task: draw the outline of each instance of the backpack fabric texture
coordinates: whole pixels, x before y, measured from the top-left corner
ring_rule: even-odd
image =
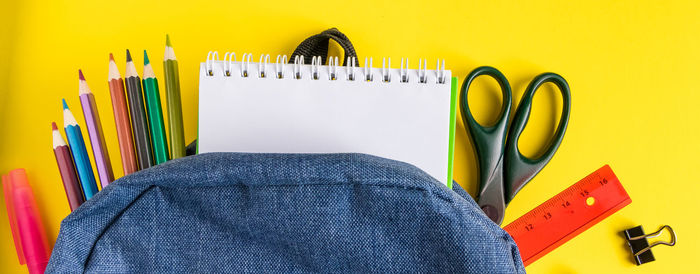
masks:
[[[112,183],[64,219],[46,273],[53,273],[338,273],[525,273],[516,244],[508,234],[485,216],[471,197],[455,183],[453,191],[413,165],[363,154],[276,154],[208,153],[178,159],[125,176]]]

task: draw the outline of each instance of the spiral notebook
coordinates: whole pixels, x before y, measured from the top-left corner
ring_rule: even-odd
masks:
[[[383,60],[383,67],[373,68],[371,59],[362,67],[351,65],[341,66],[336,58],[328,58],[328,65],[321,64],[321,57],[313,58],[311,64],[304,64],[303,57],[298,57],[291,63],[287,63],[286,56],[278,56],[272,63],[268,55],[261,56],[258,63],[253,62],[250,54],[244,55],[242,61],[236,61],[233,54],[226,53],[223,61],[218,60],[218,53],[210,53],[206,61],[200,64],[198,153],[215,152],[292,153],[364,153],[405,162],[414,165],[441,182],[451,187],[455,116],[456,112],[456,80],[444,66],[435,70],[427,70],[426,62],[420,61],[419,69],[408,69],[408,61],[399,68],[391,68],[390,61]],[[353,57],[347,64],[357,64]]]

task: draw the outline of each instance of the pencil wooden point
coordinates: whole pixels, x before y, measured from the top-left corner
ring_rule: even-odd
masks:
[[[63,111],[64,117],[64,127],[71,126],[76,126],[78,125],[77,121],[72,113],[68,107],[65,101],[65,99],[63,99],[63,105],[64,113]]]
[[[64,113],[63,111],[64,117],[64,128],[70,126],[76,126],[78,125],[77,121],[74,116],[70,110],[67,106],[64,99]]]
[[[131,77],[137,77],[139,76],[136,70],[136,68],[134,63],[132,59],[130,59],[130,55],[129,55],[127,60],[126,67],[125,76],[125,80]]]
[[[84,75],[83,74],[81,69],[79,69],[79,79],[84,81],[85,79]]]
[[[58,130],[58,129],[55,122],[52,122],[52,126],[53,144],[53,148],[55,149],[60,146],[67,146],[66,142],[65,141]]]
[[[121,76],[118,68],[115,61],[114,60],[112,54],[110,53],[109,67],[108,72],[108,82],[115,79],[121,79]]]
[[[87,94],[91,94],[91,91],[89,87],[81,70],[79,70],[79,95]]]
[[[126,61],[128,62],[132,62],[132,58],[130,54],[130,52],[127,48],[126,53]]]
[[[145,61],[143,72],[143,80],[154,78],[155,78],[155,74],[154,72],[151,64],[147,62],[148,59],[146,59],[146,63]],[[146,56],[145,58],[147,58]]]
[[[166,36],[166,45],[164,55],[164,61],[171,60],[176,60],[175,54],[169,39],[169,36]]]
[[[145,49],[144,52],[144,65],[148,65],[150,63],[147,55],[147,51]]]

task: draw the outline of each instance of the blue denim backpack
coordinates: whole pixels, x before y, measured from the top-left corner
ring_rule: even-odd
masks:
[[[64,219],[46,273],[53,273],[406,273],[525,273],[516,244],[508,234],[486,216],[471,197],[455,182],[452,190],[416,167],[405,163],[362,154],[268,154],[210,153],[181,158],[125,176],[110,184]],[[334,28],[308,38],[299,45],[292,55],[306,56],[308,64],[312,56],[322,56],[324,64],[330,39],[336,41],[348,56],[356,56],[354,47],[345,35]],[[188,156],[196,153],[195,142],[186,148]]]
[[[46,273],[235,273],[261,272],[278,273],[525,273],[516,244],[508,234],[485,216],[471,197],[455,183],[452,190],[414,166],[405,163],[362,154],[269,154],[209,153],[177,159],[121,178],[108,186],[64,219]]]

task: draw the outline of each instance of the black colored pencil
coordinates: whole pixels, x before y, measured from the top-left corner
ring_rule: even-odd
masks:
[[[151,142],[148,123],[146,115],[142,90],[141,82],[130,54],[129,50],[126,51],[127,58],[125,78],[125,83],[129,105],[130,114],[135,146],[140,169],[145,169],[151,167],[153,164],[153,158],[151,146]]]

